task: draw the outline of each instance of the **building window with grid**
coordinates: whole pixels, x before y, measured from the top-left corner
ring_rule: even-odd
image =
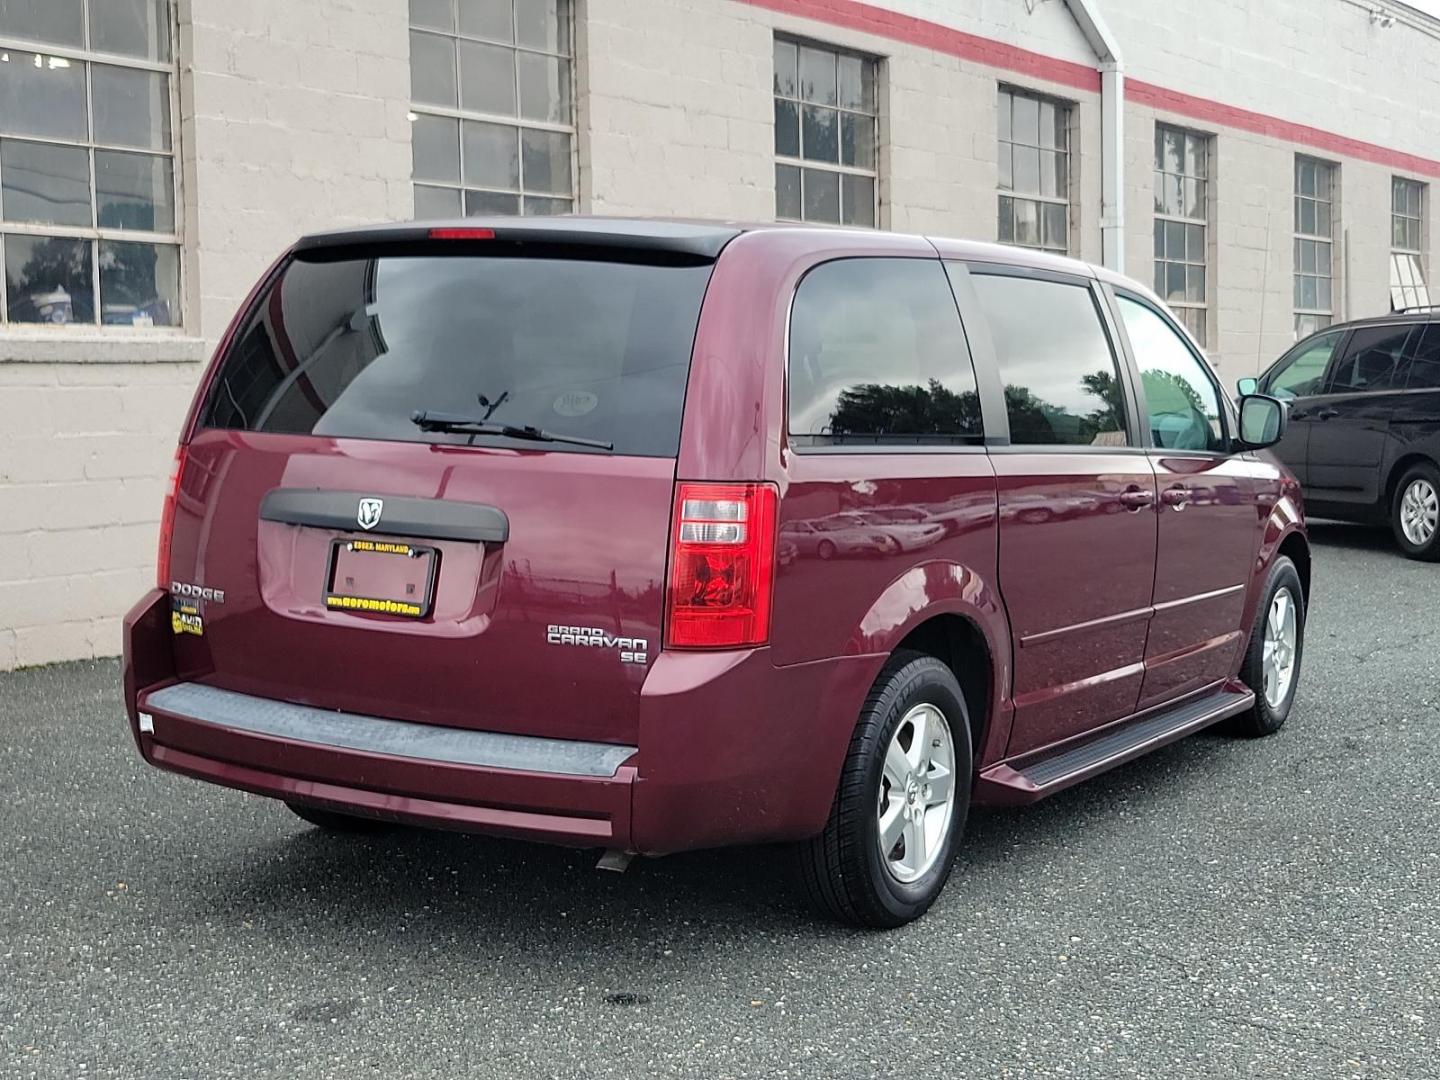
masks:
[[[873,226],[877,220],[877,117],[876,96],[877,64],[874,59],[809,43],[777,38],[774,44],[774,95],[777,219]]]
[[[410,0],[411,122],[416,218],[493,214],[548,215],[572,211],[574,202],[572,59],[572,6],[569,0]]]
[[[1154,184],[1154,287],[1203,347],[1208,343],[1207,300],[1208,296],[1207,253],[1209,136],[1156,124],[1155,135]]]
[[[173,326],[180,324],[180,256],[172,126],[174,81],[170,0],[0,0],[0,250],[5,272],[0,298],[0,324],[50,323],[136,327]]]
[[[1002,86],[998,95],[998,239],[1003,243],[1067,254],[1069,246],[1070,205],[1069,166],[1071,108],[1066,104]]]
[[[1423,222],[1426,184],[1399,177],[1392,177],[1392,247],[1390,277],[1392,306],[1396,311],[1425,306],[1430,304],[1424,272]]]
[[[1333,320],[1333,250],[1336,165],[1297,155],[1295,162],[1294,199],[1294,328],[1297,339],[1331,324]]]

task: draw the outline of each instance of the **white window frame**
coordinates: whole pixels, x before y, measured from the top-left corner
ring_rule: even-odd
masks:
[[[1038,146],[1016,141],[1012,124],[1009,138],[1004,138],[997,123],[996,138],[997,154],[1010,152],[1017,146],[1045,153],[1060,153],[1064,159],[1066,192],[1062,195],[1047,196],[1037,192],[1023,191],[1014,186],[1013,168],[1010,187],[1004,187],[997,167],[997,239],[999,239],[998,218],[1001,199],[1010,199],[1013,203],[1030,202],[1042,205],[1061,205],[1065,210],[1064,247],[1044,244],[1043,212],[1037,213],[1037,226],[1041,242],[1034,244],[1026,244],[1014,239],[1015,231],[1012,217],[1012,239],[1000,241],[1012,246],[1069,256],[1075,223],[1074,200],[1074,153],[1075,103],[1018,86],[1002,83],[996,88],[997,111],[1003,98],[1024,98],[1051,106],[1064,115],[1065,146],[1061,147],[1046,147],[1041,136]]]
[[[518,63],[515,76],[516,115],[506,115],[418,102],[411,97],[408,116],[412,124],[421,115],[459,121],[460,126],[459,179],[455,183],[417,179],[412,166],[412,190],[419,186],[459,191],[462,215],[466,215],[465,192],[470,191],[516,197],[519,216],[525,216],[526,197],[552,200],[568,198],[572,213],[578,205],[577,165],[576,22],[578,0],[570,0],[565,4],[564,29],[567,53],[558,53],[519,44],[515,24],[515,7],[532,0],[511,0],[512,40],[507,42],[460,32],[457,0],[450,0],[455,29],[448,31],[412,24],[407,13],[408,32],[508,49],[517,54],[523,53],[560,60],[568,69],[570,123],[556,123],[519,117],[520,77]],[[508,190],[465,183],[464,121],[473,121],[519,129],[521,141],[518,189]],[[527,130],[569,135],[570,140],[569,185],[568,195],[526,189],[522,133]],[[456,81],[457,101],[464,96],[457,53]]]
[[[880,187],[879,174],[880,154],[879,105],[881,70],[879,59],[871,55],[826,43],[785,34],[775,34],[772,45],[781,43],[797,47],[797,83],[795,96],[780,93],[772,81],[772,100],[794,103],[797,109],[800,156],[773,154],[777,170],[776,221],[809,221],[826,224],[844,224],[844,180],[839,180],[839,213],[835,222],[819,218],[805,219],[804,174],[806,170],[853,176],[871,180],[873,194],[871,223],[854,223],[853,227],[874,228],[880,225]],[[804,158],[804,106],[809,105],[828,109],[832,107],[804,99],[799,83],[798,50],[807,48],[833,54],[837,59],[844,58],[854,59],[870,68],[874,97],[874,112],[850,108],[841,104],[838,94],[834,109],[839,119],[846,115],[864,118],[869,122],[874,165],[868,168],[843,164],[839,159],[843,154],[843,134],[837,127],[837,162]],[[801,177],[800,216],[793,218],[782,217],[779,212],[778,165],[799,168]]]
[[[1425,272],[1425,249],[1426,241],[1425,218],[1428,199],[1428,184],[1401,176],[1392,176],[1390,281],[1393,307],[1396,311],[1429,307],[1431,302]],[[1395,243],[1396,232],[1403,222],[1405,233],[1413,232],[1416,243],[1412,245]],[[1406,206],[1398,206],[1398,197],[1403,192],[1407,193]],[[1415,197],[1414,214],[1409,212],[1409,194]]]
[[[1213,135],[1158,122],[1155,126],[1155,224],[1157,233],[1162,232],[1167,221],[1184,226],[1185,250],[1177,259],[1168,249],[1162,241],[1154,258],[1156,291],[1202,347],[1209,347],[1209,300],[1211,289],[1209,258],[1211,164]],[[1200,216],[1192,217],[1184,213],[1176,214],[1164,212],[1160,189],[1166,178],[1179,179],[1181,187],[1181,207],[1183,212],[1189,201],[1185,194],[1191,182],[1204,194],[1200,197]],[[1161,149],[1165,135],[1179,136],[1184,140],[1185,158],[1178,173],[1167,170]],[[1171,299],[1168,289],[1166,271],[1172,265],[1185,266],[1186,282],[1185,294],[1180,300]],[[1202,298],[1198,301],[1188,299],[1190,271],[1197,267],[1202,279]],[[1193,142],[1204,157],[1203,168],[1197,171],[1186,171]],[[1200,252],[1198,260],[1189,253],[1189,238],[1193,227],[1200,228]]]
[[[66,330],[97,331],[117,337],[139,333],[181,334],[187,324],[186,251],[184,241],[185,210],[182,198],[181,118],[179,96],[177,1],[171,0],[166,5],[167,62],[73,46],[48,43],[0,34],[0,52],[18,51],[84,64],[87,139],[75,140],[36,135],[0,135],[4,139],[87,150],[89,165],[90,226],[60,226],[6,221],[0,206],[0,332],[29,332],[52,324],[9,321],[9,288],[5,276],[5,236],[13,235],[83,240],[91,245],[91,284],[95,315],[94,321],[61,324]],[[177,261],[176,312],[171,326],[132,326],[105,323],[101,282],[100,245],[103,241],[144,243],[175,248]],[[92,63],[158,73],[166,76],[170,129],[170,149],[161,151],[95,141],[91,67]],[[173,232],[157,232],[99,227],[95,161],[95,151],[113,151],[171,160]],[[83,0],[81,16],[87,39],[90,31],[89,8],[96,0]]]
[[[1292,190],[1294,208],[1292,254],[1294,291],[1299,292],[1301,278],[1312,277],[1330,282],[1330,305],[1327,309],[1317,306],[1308,308],[1297,303],[1293,304],[1296,340],[1334,324],[1335,318],[1336,283],[1334,249],[1339,227],[1337,208],[1340,173],[1338,164],[1305,155],[1295,155]],[[1319,206],[1328,206],[1330,214],[1330,230],[1327,235],[1319,232],[1307,233],[1301,231],[1300,210],[1303,201],[1314,202],[1317,214]],[[1302,194],[1300,180],[1302,167],[1308,165],[1317,168],[1316,194]],[[1302,272],[1299,255],[1302,243],[1316,245],[1316,266],[1314,272]],[[1320,197],[1319,176],[1328,176],[1328,197]],[[1325,265],[1322,273],[1318,255],[1322,245],[1325,253]],[[1303,319],[1310,325],[1302,333],[1301,324]]]

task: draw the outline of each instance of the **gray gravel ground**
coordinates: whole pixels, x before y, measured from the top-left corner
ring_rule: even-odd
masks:
[[[709,853],[637,865],[622,877],[593,872],[593,856],[455,835],[397,831],[378,839],[335,839],[310,830],[277,804],[160,773],[141,764],[122,726],[116,663],[75,663],[0,677],[0,1076],[53,1078],[384,1077],[1157,1077],[1440,1077],[1440,682],[1440,568],[1402,560],[1381,532],[1317,525],[1316,596],[1299,702],[1286,731],[1256,744],[1205,734],[1027,810],[976,814],[955,878],[929,917],[897,933],[861,934],[814,922],[795,899],[783,849]]]

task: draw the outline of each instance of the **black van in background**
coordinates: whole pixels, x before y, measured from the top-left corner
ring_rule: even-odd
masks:
[[[1260,377],[1239,380],[1239,393],[1266,393],[1290,402],[1289,425],[1275,453],[1291,468],[1305,489],[1307,516],[1371,523],[1389,523],[1401,549],[1411,558],[1440,561],[1440,371],[1440,309],[1422,309],[1328,327],[1298,342]]]

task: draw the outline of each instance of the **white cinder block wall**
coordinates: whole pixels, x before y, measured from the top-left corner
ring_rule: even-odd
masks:
[[[178,426],[205,359],[256,276],[296,234],[333,225],[410,217],[408,0],[177,0],[179,95],[177,147],[183,221],[185,328],[172,334],[121,335],[63,328],[0,328],[0,668],[118,651],[120,615],[152,578],[155,525]],[[869,53],[879,58],[881,224],[890,228],[991,239],[996,233],[996,87],[1005,83],[1073,102],[1071,252],[1092,262],[1100,259],[1101,112],[1094,55],[1060,0],[576,0],[577,206],[584,212],[768,219],[774,216],[772,44],[776,31]],[[1403,9],[1389,29],[1372,22],[1367,0],[1098,0],[1127,62],[1125,252],[1129,272],[1148,283],[1152,273],[1153,139],[1157,120],[1211,135],[1210,354],[1227,379],[1256,371],[1292,341],[1292,175],[1297,152],[1340,164],[1336,318],[1387,310],[1391,176],[1435,181],[1440,165],[1440,24]],[[1434,236],[1435,200],[1427,197],[1427,231]]]

